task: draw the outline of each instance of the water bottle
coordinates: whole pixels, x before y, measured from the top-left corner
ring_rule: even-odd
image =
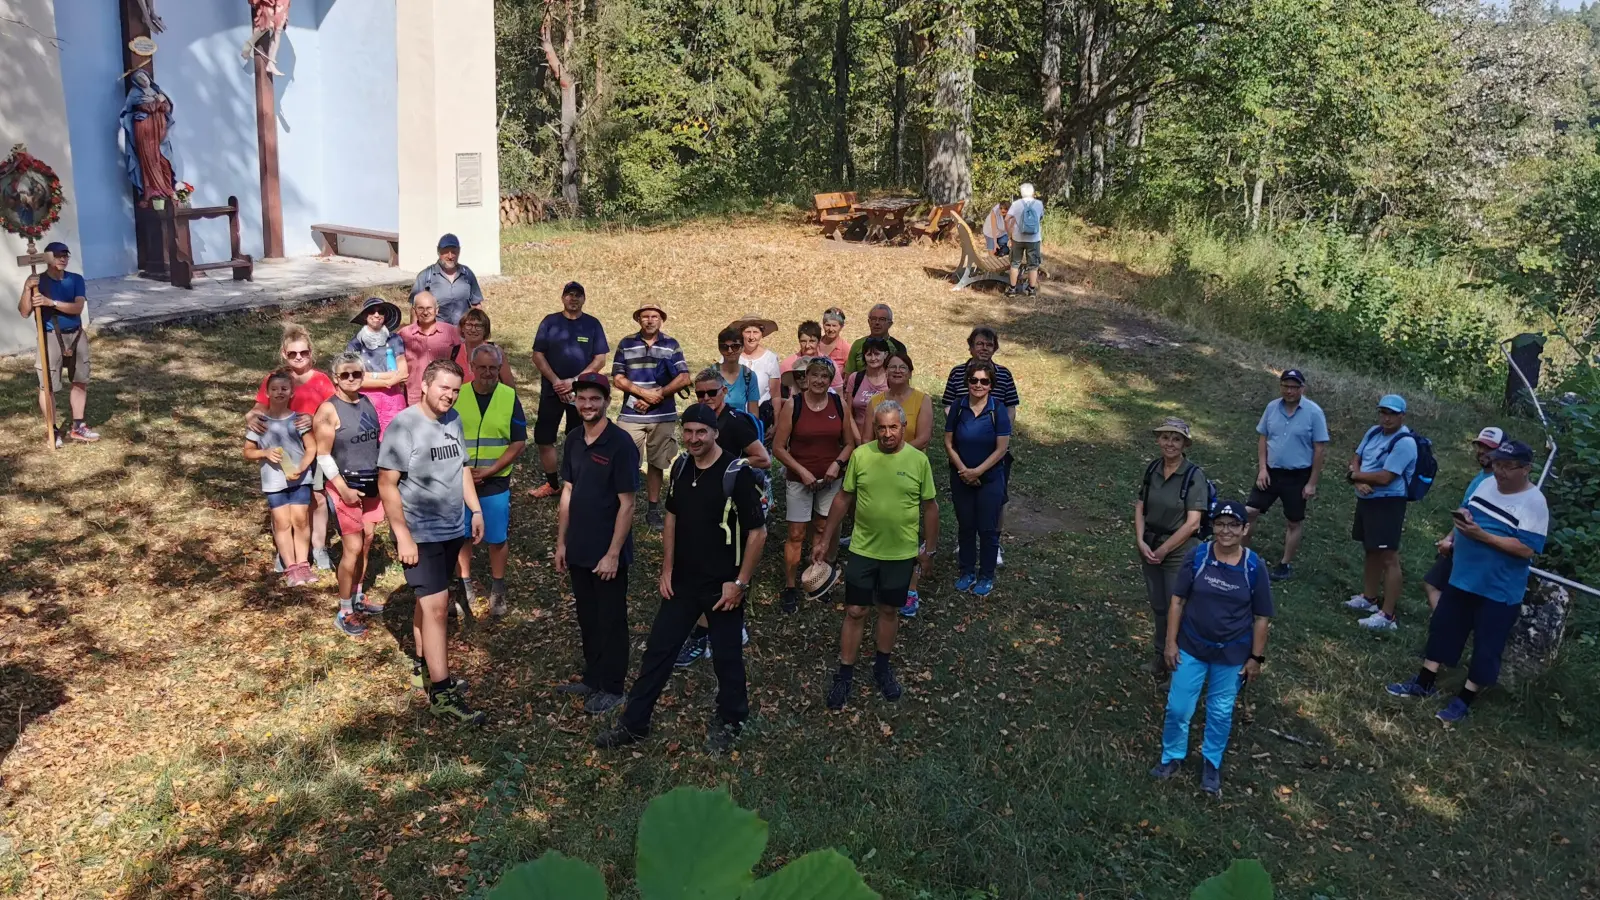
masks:
[[[397,364],[395,354],[391,346],[386,349],[386,371],[391,372],[397,370]]]

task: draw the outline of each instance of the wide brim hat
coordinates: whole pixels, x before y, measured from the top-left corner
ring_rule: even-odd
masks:
[[[742,332],[746,327],[755,326],[761,328],[763,337],[769,336],[778,330],[778,324],[773,320],[754,315],[749,315],[733,321],[728,327],[736,329]]]
[[[382,307],[385,317],[385,327],[393,333],[400,325],[402,315],[398,305],[379,297],[370,297],[365,302],[360,311],[350,320],[352,324],[365,326],[368,313],[376,307]]]
[[[667,313],[660,307],[654,304],[643,304],[631,315],[635,322],[638,323],[641,315],[644,311],[654,311],[658,313],[664,322],[668,319]]]

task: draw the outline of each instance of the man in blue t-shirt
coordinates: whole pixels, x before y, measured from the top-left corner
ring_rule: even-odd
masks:
[[[1268,404],[1258,423],[1258,472],[1254,487],[1246,503],[1252,528],[1261,514],[1281,499],[1286,523],[1286,531],[1280,564],[1270,572],[1273,581],[1285,580],[1293,576],[1292,561],[1301,542],[1307,505],[1316,495],[1330,437],[1324,412],[1318,404],[1304,397],[1305,377],[1299,369],[1288,369],[1280,377],[1280,397]],[[1251,542],[1247,532],[1246,546]]]
[[[1029,295],[1037,293],[1038,271],[1042,261],[1042,220],[1045,205],[1035,197],[1034,186],[1030,183],[1022,183],[1019,188],[1020,198],[1012,203],[1006,214],[1006,223],[1011,245],[1010,256],[1009,285],[1005,292],[1009,296],[1018,293],[1018,274],[1026,269],[1028,282],[1024,292]]]
[[[528,493],[538,499],[557,497],[561,491],[555,444],[558,430],[564,418],[566,433],[570,434],[580,421],[574,398],[574,380],[581,374],[602,372],[610,349],[602,326],[598,319],[583,312],[586,296],[584,287],[574,280],[563,287],[562,311],[545,316],[537,330],[532,353],[533,362],[542,377],[534,434],[545,482]]]
[[[1354,485],[1357,497],[1352,539],[1362,542],[1365,553],[1363,591],[1345,602],[1346,608],[1371,613],[1357,623],[1366,629],[1396,631],[1395,607],[1402,588],[1402,575],[1399,548],[1408,502],[1408,486],[1416,467],[1419,446],[1405,423],[1407,403],[1399,394],[1387,394],[1378,403],[1378,424],[1367,431],[1349,462],[1347,480]],[[1382,603],[1376,602],[1381,588]]]
[[[86,287],[82,275],[65,270],[71,258],[69,248],[63,242],[52,242],[45,247],[46,271],[40,275],[31,275],[25,282],[18,306],[19,314],[25,318],[39,310],[43,316],[47,370],[39,373],[40,385],[39,400],[41,411],[49,413],[48,397],[60,391],[62,369],[69,369],[71,423],[70,428],[59,427],[52,421],[56,447],[62,447],[64,436],[82,442],[95,442],[101,436],[87,427],[85,415],[90,368],[90,355],[86,329]]]
[[[1430,610],[1436,609],[1442,591],[1448,586],[1453,566],[1453,550],[1455,533],[1453,529],[1436,543],[1436,560],[1423,578],[1423,588]],[[1463,496],[1461,505],[1465,506],[1480,483],[1492,476],[1492,463],[1488,456],[1506,440],[1503,430],[1492,425],[1482,429],[1470,444],[1474,452],[1480,470],[1470,482]]]
[[[661,332],[667,315],[658,305],[646,303],[634,312],[633,318],[641,326],[638,332],[619,341],[612,371],[612,383],[625,397],[617,424],[632,437],[639,455],[647,464],[647,526],[658,533],[664,527],[665,517],[660,504],[664,474],[672,465],[677,456],[675,394],[690,384],[691,376],[679,342]]]
[[[1540,490],[1530,479],[1534,451],[1519,441],[1507,441],[1489,455],[1494,475],[1477,483],[1462,507],[1451,513],[1455,521],[1454,562],[1450,579],[1431,618],[1424,665],[1410,681],[1387,686],[1391,695],[1425,697],[1437,693],[1436,677],[1441,665],[1458,665],[1469,633],[1475,650],[1463,688],[1436,717],[1449,725],[1466,717],[1479,692],[1497,682],[1504,646],[1519,617],[1533,558],[1543,550],[1548,530],[1548,507]]]

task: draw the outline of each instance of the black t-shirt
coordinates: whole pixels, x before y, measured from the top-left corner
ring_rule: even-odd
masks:
[[[526,416],[519,398],[514,400],[511,422],[509,441],[513,443],[520,442],[526,443],[528,439]],[[483,480],[477,484],[476,491],[479,497],[496,495],[510,491],[510,475],[499,475]],[[463,390],[470,392],[478,405],[480,418],[486,415],[495,392],[481,393],[474,390],[468,385],[463,385]]]
[[[694,598],[720,594],[724,583],[735,580],[741,564],[745,541],[750,531],[765,526],[761,494],[754,471],[746,468],[735,476],[732,520],[728,524],[731,535],[723,528],[727,499],[723,487],[724,472],[735,458],[724,451],[713,464],[704,470],[696,469],[693,458],[687,459],[682,474],[672,479],[665,503],[667,511],[675,516],[675,552],[673,566],[673,592]]]
[[[613,422],[608,422],[600,437],[592,444],[586,443],[583,428],[574,429],[565,440],[560,477],[572,486],[566,544],[568,566],[593,569],[608,551],[620,505],[619,495],[636,493],[638,486],[639,455],[632,438]],[[620,565],[629,565],[634,557],[631,529],[620,553]]]
[[[745,456],[747,447],[760,439],[755,425],[748,413],[741,414],[734,411],[732,405],[725,405],[718,419],[718,445],[725,453],[737,457]]]

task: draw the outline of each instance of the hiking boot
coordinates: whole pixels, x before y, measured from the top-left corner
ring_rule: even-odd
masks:
[[[1458,696],[1452,699],[1448,705],[1436,713],[1436,718],[1443,723],[1449,725],[1458,723],[1470,714],[1470,706]]]
[[[907,592],[907,598],[899,613],[902,618],[915,618],[920,610],[920,596],[917,591],[912,590]]]
[[[1293,578],[1294,572],[1292,565],[1285,563],[1281,563],[1269,572],[1269,579],[1274,582],[1289,580]]]
[[[431,695],[430,700],[430,712],[436,716],[450,719],[461,724],[484,725],[487,719],[485,712],[472,710],[462,695],[459,684],[450,688],[445,689]]]
[[[1404,682],[1389,684],[1386,689],[1389,694],[1400,697],[1407,697],[1426,698],[1435,695],[1438,691],[1437,685],[1422,685],[1414,675],[1413,677]]]
[[[845,706],[851,692],[854,677],[837,672],[826,696],[826,704],[828,709],[836,711],[841,709]]]
[[[1381,608],[1360,593],[1352,596],[1343,604],[1346,609],[1365,612],[1370,612],[1377,611]]]
[[[597,690],[589,695],[583,707],[585,713],[592,715],[598,715],[607,712],[624,703],[626,699],[625,695],[618,693],[611,693]]]
[[[1219,769],[1208,760],[1204,760],[1200,783],[1202,791],[1212,798],[1220,798],[1222,790],[1222,777]]]
[[[709,644],[709,635],[703,635],[698,637],[691,635],[685,642],[675,662],[675,668],[687,668],[706,654]]]
[[[546,499],[558,496],[562,492],[560,488],[552,486],[547,482],[529,491],[528,495],[536,499]]]
[[[975,596],[984,597],[990,594],[994,589],[994,582],[993,578],[981,578],[976,581],[971,591]]]
[[[426,690],[428,686],[426,663],[419,660],[413,660],[411,683],[414,688],[421,690]],[[455,690],[463,694],[469,692],[469,682],[463,678],[453,678]]]
[[[587,697],[596,693],[596,689],[581,681],[575,682],[567,682],[557,686],[553,689],[556,693],[583,697]]]
[[[787,587],[782,592],[780,600],[780,607],[782,612],[786,614],[792,614],[798,611],[802,593],[798,587]]]
[[[1182,760],[1174,760],[1160,763],[1149,771],[1150,776],[1159,780],[1169,780],[1181,771]]]
[[[506,592],[499,588],[492,588],[489,597],[490,603],[489,616],[493,619],[503,619],[507,614],[507,607]]]
[[[619,749],[645,740],[648,736],[648,732],[638,732],[632,731],[622,725],[618,725],[603,732],[597,736],[594,743],[597,749],[608,750]]]
[[[359,637],[365,634],[368,629],[358,614],[353,613],[348,615],[341,609],[335,616],[335,624],[339,631],[350,637]]]
[[[1366,629],[1378,631],[1396,631],[1398,627],[1396,618],[1385,614],[1380,610],[1367,617],[1360,619],[1357,624]]]
[[[967,592],[971,591],[977,581],[976,575],[972,573],[962,574],[955,582],[954,589],[958,592]]]
[[[725,723],[718,717],[713,717],[708,728],[707,752],[716,755],[722,755],[728,753],[742,733],[743,723],[739,722]]]
[[[101,438],[100,434],[91,430],[84,422],[74,423],[69,432],[68,436],[75,441],[87,443],[97,442]]]
[[[333,567],[327,548],[316,548],[312,550],[313,560],[316,569],[326,571],[331,571]]]
[[[654,532],[663,532],[665,523],[664,512],[660,507],[653,509],[647,509],[646,516],[646,523],[648,528]]]
[[[892,702],[897,701],[902,695],[903,691],[902,687],[895,678],[892,667],[886,665],[882,669],[874,668],[874,679],[885,700]]]

